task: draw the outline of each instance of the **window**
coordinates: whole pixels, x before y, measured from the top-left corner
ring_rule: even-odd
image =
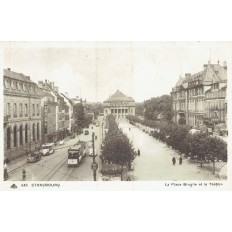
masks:
[[[40,115],[40,111],[39,104],[37,104],[37,116],[39,116]]]
[[[17,145],[17,129],[15,125],[14,128],[13,132],[14,130],[13,134],[14,132],[14,147],[18,146]]]
[[[40,132],[39,123],[37,123],[37,140],[41,139],[40,138]]]
[[[11,130],[9,126],[7,129],[7,149],[9,150],[11,147]]]
[[[128,109],[125,109],[125,113],[127,114],[128,113]]]
[[[118,109],[118,113],[121,113],[121,109]]]
[[[10,109],[10,103],[7,103],[7,116],[10,117],[11,116]]]
[[[28,106],[29,105],[25,104],[25,112],[24,110],[25,114],[25,118],[26,117],[28,116]]]
[[[115,109],[115,113],[117,113],[117,109]]]
[[[122,113],[124,113],[124,109],[122,109]]]
[[[20,103],[19,106],[19,117],[22,117],[23,116],[23,112],[22,103]]]
[[[16,103],[14,103],[13,108],[13,117],[15,117],[16,119],[17,115],[17,107]]]
[[[35,115],[35,104],[33,104],[32,107],[32,113],[34,117]]]
[[[28,143],[28,127],[26,123],[25,128],[25,143]]]
[[[112,110],[111,108],[111,114],[115,113],[114,112],[113,108]]]
[[[20,138],[19,136],[20,140],[20,145],[23,145],[23,134],[22,125],[21,125],[19,130],[19,134]]]
[[[35,124],[33,124],[32,129],[32,140],[35,141]]]

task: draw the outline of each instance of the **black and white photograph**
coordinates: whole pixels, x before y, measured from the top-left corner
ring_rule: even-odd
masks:
[[[216,181],[217,186],[227,181],[228,175],[228,122],[227,71],[231,58],[232,42],[175,42],[1,42],[2,55],[3,98],[4,109],[3,122],[3,152],[2,161],[4,169],[3,176],[4,183],[13,183],[12,188],[17,187],[17,181],[40,183],[78,183],[84,181],[135,181],[169,182],[176,181]]]

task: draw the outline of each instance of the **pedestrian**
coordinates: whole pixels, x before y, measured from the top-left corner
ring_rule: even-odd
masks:
[[[24,182],[26,179],[26,170],[24,168],[22,171],[22,176]]]
[[[7,180],[9,176],[8,173],[7,168],[7,164],[8,163],[4,162],[4,180]]]
[[[140,150],[138,148],[138,156],[140,156]]]
[[[174,157],[173,156],[172,161],[172,162],[174,166],[176,162],[176,158]]]
[[[179,161],[179,165],[182,165],[182,156],[180,156]]]

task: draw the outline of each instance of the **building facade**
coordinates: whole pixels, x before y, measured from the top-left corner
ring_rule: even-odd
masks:
[[[4,69],[3,72],[4,114],[4,159],[11,160],[27,154],[36,149],[41,145],[41,105],[42,91],[38,88],[37,84],[30,80],[30,77],[23,74],[14,72],[9,69]]]
[[[69,125],[69,108],[64,99],[64,97],[62,97],[62,95],[57,92],[55,94],[57,98],[57,103],[56,112],[57,116],[56,127],[58,138],[58,140],[63,140],[68,134],[69,136],[69,129],[68,131]]]
[[[60,94],[63,96],[64,100],[68,107],[68,114],[69,118],[68,123],[69,123],[68,128],[69,133],[71,133],[75,132],[75,128],[73,127],[75,127],[74,123],[73,110],[73,103],[71,99],[69,99],[68,94],[69,93],[64,93],[66,94]]]
[[[218,64],[213,64],[209,63],[203,66],[203,70],[197,73],[193,74],[187,73],[184,78],[180,77],[176,85],[172,90],[171,94],[172,100],[172,113],[173,121],[178,124],[186,124],[192,126],[198,126],[204,122],[204,120],[213,121],[215,116],[212,112],[216,106],[215,104],[220,104],[220,121],[225,123],[225,113],[223,113],[225,108],[225,95],[227,79],[227,67],[225,61],[223,65]]]
[[[46,143],[53,142],[56,140],[56,110],[57,102],[55,101],[55,97],[52,93],[52,88],[53,82],[49,83],[46,79],[43,83],[43,81],[39,81],[38,84],[39,88],[41,89],[43,93],[43,97],[41,100],[41,114],[42,118],[41,123],[41,127],[42,143]]]
[[[135,101],[130,97],[128,97],[118,90],[116,92],[105,101],[103,103],[104,117],[105,117],[110,114],[111,114],[117,119],[125,119],[127,115],[135,115]]]
[[[226,97],[227,87],[226,83],[216,83],[212,85],[210,89],[206,91],[205,96],[205,114],[206,120],[209,119],[214,123],[226,123],[226,116],[227,112],[226,107]]]

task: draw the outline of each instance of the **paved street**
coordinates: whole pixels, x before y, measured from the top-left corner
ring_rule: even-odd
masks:
[[[20,181],[22,180],[22,169],[26,169],[26,180],[41,181],[83,181],[81,180],[89,181],[93,181],[93,172],[91,169],[91,165],[93,158],[88,156],[88,151],[92,144],[91,142],[93,130],[97,136],[97,140],[95,141],[97,157],[96,160],[98,162],[99,153],[100,145],[101,127],[94,126],[90,125],[88,130],[90,131],[89,135],[85,135],[83,134],[78,137],[74,139],[67,140],[63,146],[57,146],[55,151],[53,155],[47,156],[43,156],[41,160],[36,163],[26,163],[26,158],[20,162],[23,163],[17,168],[9,173],[9,181],[17,180]],[[87,155],[82,161],[81,165],[78,167],[68,167],[67,164],[68,153],[67,152],[68,148],[78,142],[79,138],[82,141],[89,141],[87,144]],[[99,176],[97,174],[97,179]]]
[[[47,156],[43,156],[39,162],[35,163],[26,163],[25,165],[26,160],[23,160],[22,165],[9,173],[9,180],[11,181],[15,180],[22,181],[22,169],[25,168],[27,175],[25,180],[42,181],[93,181],[93,172],[91,169],[91,165],[93,161],[92,157],[88,157],[88,151],[92,144],[91,140],[93,130],[98,139],[94,141],[97,155],[96,160],[99,164],[99,167],[97,173],[97,180],[101,179],[99,171],[101,165],[99,161],[100,147],[102,135],[102,123],[100,120],[100,126],[98,127],[91,125],[89,127],[89,135],[85,135],[83,134],[76,138],[67,140],[63,146],[57,146],[54,154]],[[136,127],[128,123],[129,122],[120,121],[119,125],[131,140],[136,151],[140,149],[141,153],[140,157],[137,156],[134,161],[134,170],[129,172],[126,176],[130,176],[131,180],[192,180],[215,180],[219,178],[211,173],[212,172],[204,168],[199,167],[199,164],[190,163],[188,159],[183,159],[182,165],[178,164],[179,154],[170,148],[165,144],[155,139]],[[78,140],[85,141],[87,142],[87,154],[79,167],[68,167],[67,164],[68,153],[67,152],[68,148],[78,142]],[[172,165],[172,157],[175,156],[177,161],[175,166]]]
[[[150,136],[136,127],[135,127],[127,122],[120,122],[119,125],[132,141],[135,149],[137,150],[140,149],[141,153],[140,157],[136,156],[134,163],[134,171],[129,173],[130,177],[134,180],[212,180],[219,179],[210,172],[210,171],[200,168],[198,164],[189,163],[188,159],[183,159],[182,165],[179,165],[178,161],[179,159],[179,154],[172,150],[165,144],[156,140],[151,136]],[[175,156],[177,161],[175,166],[172,165],[172,157]],[[131,130],[128,130],[130,126]]]

